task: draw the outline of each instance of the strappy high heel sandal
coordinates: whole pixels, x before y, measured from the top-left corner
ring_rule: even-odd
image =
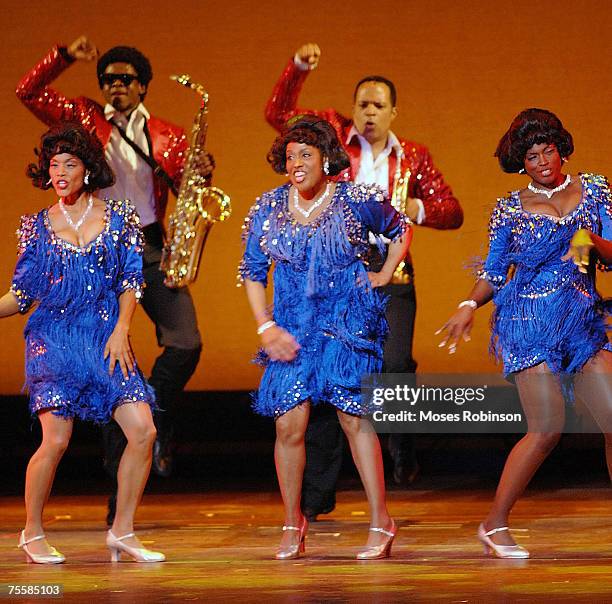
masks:
[[[297,559],[300,554],[305,552],[305,534],[308,527],[308,523],[305,517],[303,517],[301,527],[290,526],[286,525],[282,527],[283,532],[286,531],[299,531],[299,538],[298,543],[279,548],[274,556],[278,560]]]
[[[483,545],[485,555],[493,553],[499,558],[506,558],[525,559],[530,557],[529,552],[524,548],[518,545],[500,545],[493,542],[489,537],[497,533],[510,530],[508,527],[501,527],[486,531],[483,523],[481,523],[478,529],[477,536]]]
[[[32,542],[46,539],[44,534],[39,535],[27,540],[25,538],[25,531],[23,530],[20,535],[19,543],[18,547],[24,551],[28,563],[47,564],[57,564],[65,562],[65,556],[53,547],[49,546],[52,552],[45,554],[36,554],[30,551],[27,546]]]
[[[392,527],[388,530],[377,527],[370,528],[369,531],[385,534],[386,538],[381,544],[375,546],[371,546],[359,552],[356,556],[357,559],[362,560],[370,560],[386,558],[390,556],[391,547],[397,532],[397,527],[394,521],[392,519]]]

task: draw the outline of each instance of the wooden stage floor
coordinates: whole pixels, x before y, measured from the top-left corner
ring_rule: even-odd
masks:
[[[79,603],[252,602],[550,602],[612,602],[612,491],[604,483],[591,488],[531,491],[517,506],[512,521],[517,539],[532,552],[530,561],[499,560],[485,557],[474,536],[492,495],[491,491],[465,489],[392,491],[389,495],[390,510],[401,526],[390,559],[369,562],[353,560],[358,547],[365,543],[367,527],[366,506],[362,491],[341,491],[336,511],[310,527],[303,559],[281,562],[271,559],[280,537],[282,512],[277,492],[152,495],[146,497],[138,515],[138,531],[145,544],[165,552],[169,561],[160,564],[110,563],[104,544],[104,496],[53,496],[47,510],[49,541],[67,556],[66,564],[54,566],[26,564],[23,555],[15,546],[24,514],[20,497],[1,497],[0,540],[0,583],[22,584],[61,583],[65,591],[62,601]]]

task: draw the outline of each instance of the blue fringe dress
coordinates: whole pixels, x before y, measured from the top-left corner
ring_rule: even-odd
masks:
[[[289,209],[289,183],[266,193],[256,201],[245,220],[243,239],[246,247],[239,269],[240,277],[266,284],[270,266],[274,261],[274,321],[295,337],[301,348],[292,362],[271,361],[262,352],[259,359],[266,368],[253,404],[256,413],[277,418],[307,399],[315,404],[326,402],[350,414],[360,415],[367,413],[360,392],[362,375],[380,372],[387,326],[384,314],[386,301],[381,292],[370,287],[365,260],[369,251],[368,232],[384,235],[390,239],[398,239],[407,227],[407,220],[393,208],[378,187],[340,182],[328,207],[308,225],[297,223]]]
[[[606,178],[600,175],[581,174],[582,197],[578,206],[570,213],[560,219],[546,215],[528,212],[522,208],[518,190],[498,200],[489,224],[489,253],[480,277],[486,279],[494,289],[495,311],[492,318],[491,350],[503,363],[506,376],[544,362],[556,373],[573,373],[579,371],[587,361],[601,349],[612,350],[606,334],[606,309],[595,287],[595,271],[591,270],[586,274],[581,273],[573,262],[560,260],[568,251],[572,237],[578,229],[584,228],[608,240],[612,239],[612,199]],[[612,267],[600,264],[598,268],[609,271]]]
[[[25,326],[25,387],[29,393],[31,414],[50,409],[56,415],[67,418],[77,417],[99,423],[108,422],[116,406],[124,403],[142,401],[154,406],[154,394],[139,369],[126,380],[117,363],[112,378],[108,373],[108,360],[103,358],[104,347],[116,324],[119,312],[119,295],[132,288],[139,300],[143,287],[142,262],[142,237],[137,214],[129,201],[107,201],[104,230],[83,249],[56,236],[52,231],[47,208],[36,214],[23,216],[19,231],[19,254],[11,289],[17,299],[21,313],[26,313],[34,303],[39,303]]]

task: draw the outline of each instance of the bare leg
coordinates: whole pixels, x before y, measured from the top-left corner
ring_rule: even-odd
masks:
[[[116,408],[113,417],[123,430],[127,440],[127,445],[121,458],[117,475],[118,486],[117,493],[117,511],[111,530],[116,538],[132,532],[135,512],[140,501],[150,471],[153,445],[156,435],[155,429],[149,404],[141,402],[122,404]],[[142,547],[137,538],[133,537],[123,541],[127,546]]]
[[[50,410],[39,412],[38,417],[42,427],[42,442],[28,463],[25,482],[25,501],[26,513],[25,538],[30,539],[44,533],[42,519],[44,507],[48,499],[58,465],[68,445],[72,432],[73,420],[62,418],[53,414]],[[51,552],[46,540],[34,541],[28,546],[29,550],[36,554],[47,554]]]
[[[563,394],[558,378],[550,372],[544,363],[517,373],[516,383],[528,424],[528,432],[513,448],[506,461],[492,507],[484,522],[485,530],[490,530],[508,525],[508,517],[512,508],[525,489],[538,468],[556,445],[563,429],[565,415]],[[495,534],[490,538],[499,545],[515,545],[514,541],[508,530]]]
[[[384,475],[381,450],[378,436],[368,421],[353,415],[338,411],[340,423],[347,437],[353,458],[363,484],[370,509],[371,521],[371,527],[383,528],[389,530],[393,525],[386,506]],[[367,546],[373,546],[383,542],[387,537],[380,533],[369,531]]]
[[[575,390],[576,396],[583,400],[601,429],[604,433],[607,466],[609,475],[612,482],[612,351],[601,350],[587,362],[581,375],[577,377]]]
[[[275,462],[277,474],[285,511],[285,525],[297,527],[301,526],[302,520],[302,514],[300,506],[302,481],[305,463],[305,448],[304,439],[310,412],[310,404],[306,402],[287,412],[276,420]],[[280,545],[282,549],[299,541],[299,531],[284,531]]]

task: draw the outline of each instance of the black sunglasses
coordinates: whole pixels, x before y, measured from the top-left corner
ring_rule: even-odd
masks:
[[[112,86],[113,83],[118,80],[122,84],[127,87],[134,81],[138,79],[137,75],[122,73],[115,74],[99,74],[99,82],[101,87],[106,86]]]

